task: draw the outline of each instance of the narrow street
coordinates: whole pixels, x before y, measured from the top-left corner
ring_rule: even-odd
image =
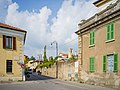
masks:
[[[39,76],[35,73],[31,74],[31,76],[29,79],[28,78],[26,82],[20,82],[12,83],[8,83],[0,84],[0,90],[116,90],[114,89],[108,88],[97,86],[82,84],[74,82],[70,82],[58,80],[50,77],[44,76]]]

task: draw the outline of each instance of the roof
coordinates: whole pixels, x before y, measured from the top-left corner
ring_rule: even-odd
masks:
[[[61,53],[58,55],[62,54],[62,56],[68,56],[68,54],[62,53]]]
[[[21,29],[10,25],[6,24],[0,22],[0,27],[3,28],[10,29],[15,31],[24,32],[25,34],[24,39],[24,43],[25,41],[27,31]]]
[[[111,0],[98,0],[93,3],[96,7],[98,7],[107,2]]]
[[[0,27],[10,29],[18,31],[27,33],[27,31],[21,29],[13,26],[7,25],[9,24],[0,23]]]
[[[117,2],[108,6],[107,8],[100,12],[95,14],[95,15],[88,19],[83,22],[79,23],[78,25],[80,26],[79,30],[75,32],[77,35],[81,33],[81,32],[85,32],[85,31],[89,30],[94,27],[101,24],[102,23],[113,18],[120,16],[119,14],[120,10],[120,1],[118,0]],[[96,17],[97,15],[97,20],[95,19]],[[119,8],[116,8],[117,7]]]

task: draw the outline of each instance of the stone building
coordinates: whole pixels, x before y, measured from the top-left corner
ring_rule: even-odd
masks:
[[[78,57],[80,61],[79,68],[79,80],[83,82],[93,84],[100,85],[119,86],[120,84],[120,43],[120,29],[119,31],[120,25],[120,0],[97,0],[97,1],[93,3],[96,7],[98,7],[100,11],[97,13],[92,17],[86,20],[81,23],[79,23],[79,30],[75,32],[78,36]]]
[[[11,26],[6,24],[0,23],[0,81],[13,81],[20,80],[24,79],[25,81],[23,67],[24,65],[24,46],[26,35],[27,32],[21,29]]]

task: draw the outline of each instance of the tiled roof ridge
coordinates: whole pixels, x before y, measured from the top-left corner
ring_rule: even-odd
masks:
[[[27,31],[21,29],[10,25],[6,24],[0,22],[0,27],[10,29],[18,31],[25,32],[26,34]]]

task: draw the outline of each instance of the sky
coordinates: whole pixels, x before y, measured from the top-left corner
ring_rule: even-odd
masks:
[[[92,16],[97,12],[97,9],[92,3],[97,0],[0,0],[0,11],[3,13],[0,13],[0,22],[1,22],[20,28],[27,31],[26,44],[25,42],[24,49],[24,54],[30,56],[28,57],[35,56],[37,60],[39,54],[43,54],[43,49],[46,44],[47,50],[47,57],[56,55],[55,43],[51,46],[49,45],[54,41],[56,41],[58,44],[58,50],[59,52],[68,53],[68,48],[72,48],[73,49],[73,53],[78,52],[78,41],[77,37],[78,37],[75,33],[78,29],[78,24],[79,24],[81,20],[90,18]]]

